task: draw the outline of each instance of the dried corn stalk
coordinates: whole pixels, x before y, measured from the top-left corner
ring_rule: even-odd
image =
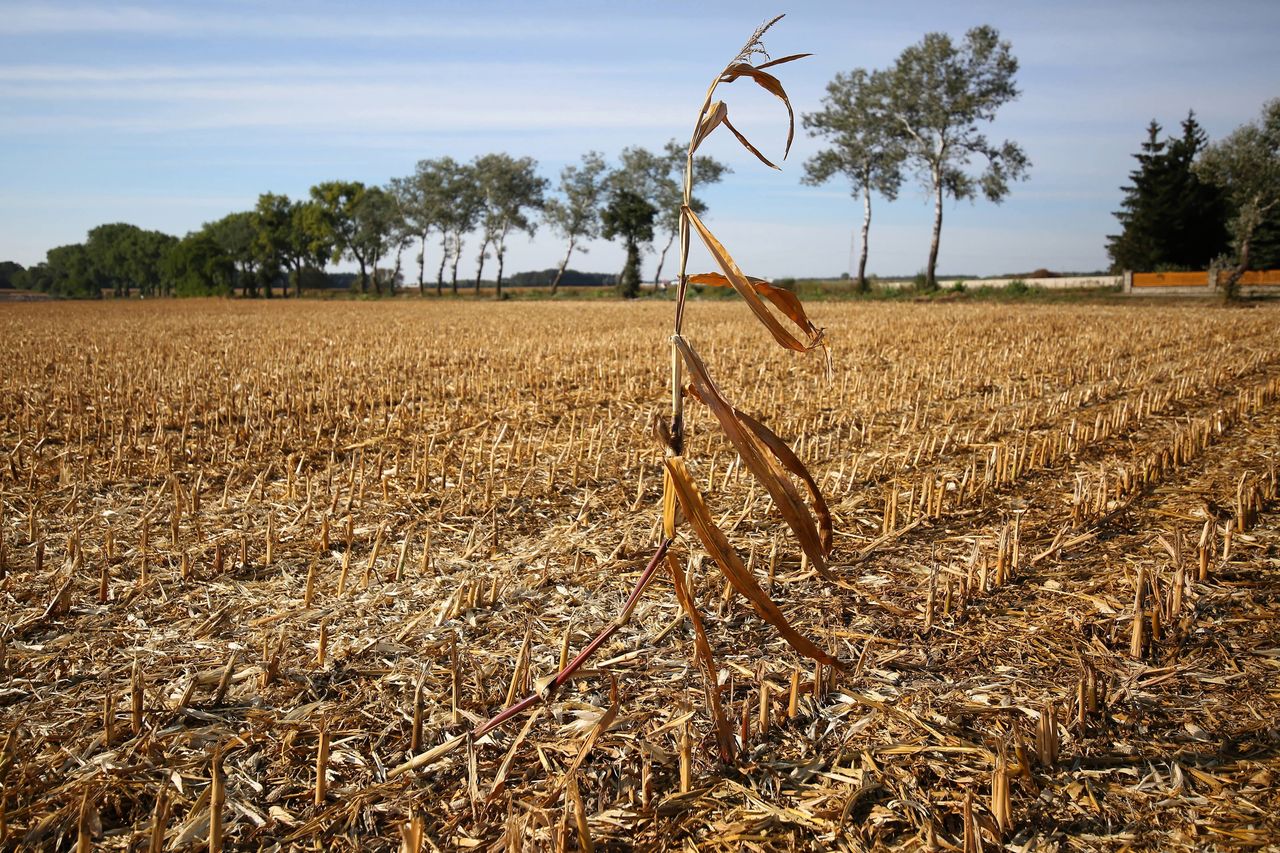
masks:
[[[826,560],[832,548],[832,517],[816,482],[794,452],[766,426],[731,405],[719,391],[700,356],[682,333],[688,284],[734,287],[781,346],[802,353],[824,346],[823,332],[809,320],[799,300],[791,293],[744,274],[727,250],[691,209],[692,173],[695,151],[714,130],[723,125],[764,164],[777,168],[730,123],[725,102],[712,100],[718,85],[747,77],[780,99],[788,110],[787,152],[794,134],[794,116],[790,101],[778,80],[764,69],[808,56],[802,53],[769,61],[760,38],[782,15],[759,27],[734,59],[714,78],[700,109],[688,150],[680,222],[681,255],[672,347],[672,420],[661,435],[666,451],[663,502],[663,540],[631,592],[622,612],[555,675],[538,682],[536,693],[514,702],[515,679],[507,695],[507,708],[467,735],[459,735],[419,754],[387,773],[391,777],[428,765],[467,742],[472,742],[506,721],[550,698],[630,617],[640,597],[665,557],[681,604],[694,627],[696,659],[703,676],[721,758],[731,760],[732,733],[720,704],[714,659],[693,595],[674,556],[668,556],[677,534],[676,513],[677,504],[730,585],[795,649],[820,664],[840,666],[836,659],[791,626],[716,525],[686,466],[684,455],[684,398],[689,395],[709,408],[746,465],[772,497],[813,568],[827,578]],[[691,231],[696,231],[722,272],[690,275],[687,270]],[[802,498],[790,476],[802,481],[807,496]],[[767,60],[757,66],[749,61],[758,55]],[[610,707],[616,711],[616,685]],[[567,790],[574,790],[570,771]],[[582,754],[601,731],[599,727]]]
[[[823,333],[809,319],[796,295],[744,274],[728,250],[703,223],[691,207],[694,157],[701,144],[721,125],[765,165],[777,168],[729,122],[727,104],[714,98],[718,87],[741,78],[750,79],[781,100],[789,112],[785,158],[794,134],[794,114],[788,97],[780,82],[765,69],[808,56],[800,53],[770,61],[760,38],[781,16],[761,25],[739,53],[711,83],[696,120],[688,149],[680,223],[680,267],[671,355],[672,419],[667,434],[663,509],[665,538],[675,538],[677,503],[702,544],[730,583],[797,651],[821,663],[838,665],[836,660],[794,629],[745,567],[737,552],[712,520],[704,499],[685,466],[684,399],[690,396],[708,407],[744,463],[772,498],[813,568],[827,578],[826,560],[832,548],[832,520],[824,498],[804,464],[776,434],[730,404],[717,387],[704,362],[684,334],[683,323],[688,284],[733,287],[781,346],[802,353],[824,346]],[[719,267],[719,272],[689,275],[687,270],[692,231],[696,233]],[[789,477],[801,480],[807,492],[808,506]],[[750,63],[757,55],[767,60],[757,66]]]

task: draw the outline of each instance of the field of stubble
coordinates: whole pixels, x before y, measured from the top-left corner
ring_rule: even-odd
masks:
[[[814,573],[705,410],[691,408],[688,456],[719,524],[794,626],[838,657],[845,669],[813,668],[762,622],[686,534],[675,544],[719,666],[718,697],[733,724],[737,757],[725,767],[716,750],[691,628],[665,575],[649,587],[629,623],[548,703],[423,768],[396,769],[524,696],[614,618],[660,537],[661,452],[648,426],[667,406],[669,304],[428,302],[11,304],[0,309],[0,846],[42,849],[393,849],[961,850],[1275,849],[1280,839],[1280,309],[1193,306],[816,304],[810,312],[833,346],[830,382],[821,358],[785,354],[736,302],[692,302],[685,327],[728,399],[787,439],[821,484],[835,519],[834,584]]]

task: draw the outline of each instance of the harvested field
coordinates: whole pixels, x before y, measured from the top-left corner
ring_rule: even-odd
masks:
[[[804,662],[729,587],[689,536],[676,543],[720,667],[719,695],[741,750],[734,767],[720,765],[690,625],[665,574],[579,676],[544,705],[425,767],[395,772],[408,759],[474,727],[527,693],[615,617],[660,538],[661,452],[647,424],[666,412],[671,304],[200,302],[9,305],[0,318],[0,846],[42,849],[392,849],[977,850],[1278,849],[1280,834],[1280,308],[816,304],[810,313],[832,341],[834,374],[828,385],[822,359],[781,352],[739,303],[690,302],[688,331],[732,402],[785,437],[822,484],[836,521],[834,584],[816,575],[703,408],[691,407],[688,457],[720,523],[796,628],[839,657],[845,671]]]

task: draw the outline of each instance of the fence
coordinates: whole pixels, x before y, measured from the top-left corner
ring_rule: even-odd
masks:
[[[1207,296],[1220,294],[1219,283],[1229,274],[1223,270],[1218,272],[1218,281],[1212,281],[1210,270],[1181,272],[1128,272],[1124,274],[1123,291],[1130,294],[1159,295],[1196,295]],[[1241,296],[1280,295],[1280,270],[1250,270],[1245,272],[1238,282],[1238,288]]]

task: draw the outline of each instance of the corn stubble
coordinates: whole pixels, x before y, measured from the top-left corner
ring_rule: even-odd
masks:
[[[1268,722],[1280,717],[1274,612],[1280,373],[1276,312],[1150,306],[824,305],[823,322],[849,366],[829,382],[822,357],[775,359],[777,344],[802,353],[823,341],[794,296],[743,274],[702,222],[686,216],[685,241],[706,244],[717,271],[688,276],[674,337],[668,303],[544,305],[187,303],[24,305],[0,312],[0,675],[0,848],[63,849],[546,849],[976,849],[1265,847],[1277,834],[1279,764]],[[773,88],[771,69],[750,55],[717,74],[690,142],[735,129],[715,94],[736,78]],[[646,444],[654,401],[670,396],[675,418],[659,428],[662,459]],[[736,288],[733,302],[692,298],[695,288]]]

